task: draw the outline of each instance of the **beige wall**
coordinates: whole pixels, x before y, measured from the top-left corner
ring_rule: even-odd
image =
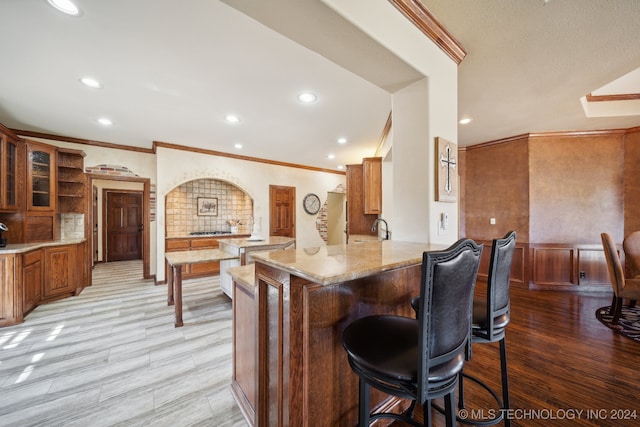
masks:
[[[387,0],[321,0],[424,75],[425,79],[411,86],[393,94],[393,119],[392,136],[393,168],[384,168],[383,172],[391,172],[393,176],[383,175],[383,181],[392,180],[393,192],[383,196],[383,207],[393,206],[393,212],[383,211],[382,217],[388,220],[393,239],[448,244],[458,239],[458,203],[435,202],[435,138],[439,136],[457,144],[457,64],[410,22]],[[438,234],[438,221],[441,211],[449,214],[449,231],[445,234]],[[390,149],[386,147],[380,156],[385,157]]]
[[[346,180],[344,175],[242,160],[159,147],[157,151],[157,224],[156,233],[158,242],[165,242],[165,207],[163,201],[168,193],[181,184],[201,178],[207,178],[223,180],[245,191],[254,202],[254,218],[262,223],[262,235],[269,235],[269,184],[296,187],[296,243],[298,247],[309,247],[325,245],[316,228],[316,216],[305,213],[302,206],[303,197],[310,192],[320,196],[322,205],[326,200],[327,192],[336,188],[339,184],[346,185]],[[159,281],[164,279],[163,259],[158,256],[156,273]],[[161,253],[161,247],[158,243],[158,253]]]

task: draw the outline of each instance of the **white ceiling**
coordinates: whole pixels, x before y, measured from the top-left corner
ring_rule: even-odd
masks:
[[[11,128],[146,148],[157,141],[331,169],[373,155],[389,113],[392,93],[422,76],[366,36],[317,0],[180,0],[76,0],[84,14],[78,18],[68,17],[49,7],[45,0],[0,1],[0,122]],[[640,2],[627,0],[527,0],[422,0],[469,53],[459,66],[459,115],[473,117],[471,124],[459,128],[459,145],[464,146],[530,132],[639,127],[640,115],[587,118],[579,100],[588,93],[614,93],[606,85],[640,67]],[[622,85],[614,85],[617,92],[640,93],[637,72]],[[88,89],[77,81],[86,74],[102,80],[104,89]],[[306,89],[318,94],[318,102],[301,106],[295,96]],[[239,114],[242,123],[230,125],[223,121],[227,113]],[[106,129],[95,121],[104,115],[115,123]],[[342,135],[350,140],[344,147],[335,142]]]

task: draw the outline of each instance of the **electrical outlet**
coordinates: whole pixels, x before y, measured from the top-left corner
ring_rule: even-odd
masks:
[[[490,218],[490,223],[491,225],[495,225],[496,223],[496,219],[494,218]]]
[[[584,279],[586,278],[586,274],[585,271],[580,271],[579,274],[580,279]]]

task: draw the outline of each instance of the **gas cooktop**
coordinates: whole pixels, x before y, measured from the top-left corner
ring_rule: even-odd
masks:
[[[231,232],[229,231],[194,231],[196,232],[191,232],[190,235],[216,235],[227,234],[231,234]]]

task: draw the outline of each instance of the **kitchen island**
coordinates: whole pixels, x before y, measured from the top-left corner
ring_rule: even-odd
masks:
[[[220,264],[220,284],[223,291],[231,298],[231,280],[226,270],[231,267],[243,265],[252,259],[246,255],[250,252],[265,250],[284,249],[295,245],[295,238],[273,236],[257,240],[243,239],[227,239],[219,241],[219,248],[213,249],[206,249],[165,252],[165,260],[167,283],[167,305],[174,305],[175,313],[175,327],[183,327],[182,310],[182,292],[183,268],[216,262]]]
[[[266,426],[352,426],[357,424],[358,381],[349,366],[341,341],[341,334],[345,327],[356,319],[373,314],[394,314],[414,317],[409,300],[419,293],[422,257],[424,251],[442,250],[447,246],[393,241],[373,241],[365,243],[254,253],[255,271],[253,284],[238,276],[234,283],[234,343],[243,343],[243,349],[255,344],[254,360],[247,362],[247,354],[234,346],[234,376],[232,382],[233,395],[251,425]],[[379,405],[387,411],[400,402],[372,390],[371,398],[372,408]]]

